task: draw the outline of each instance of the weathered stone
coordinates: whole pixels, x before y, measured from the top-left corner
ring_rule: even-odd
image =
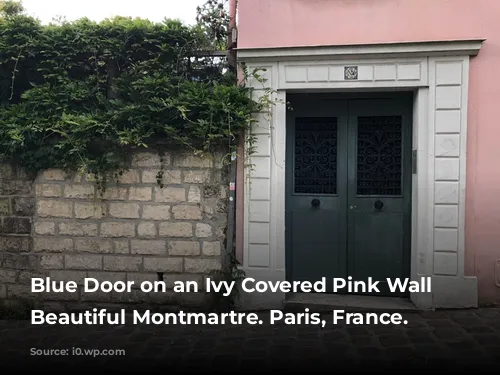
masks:
[[[139,237],[150,238],[155,238],[157,234],[156,231],[156,226],[154,222],[142,222],[140,223],[139,223],[137,228],[138,234]]]
[[[221,246],[220,242],[217,241],[213,242],[209,242],[205,241],[203,242],[202,251],[203,255],[210,256],[217,256],[221,255]]]
[[[200,245],[198,242],[190,241],[169,241],[168,251],[169,255],[174,256],[195,256],[200,255]]]
[[[116,240],[118,241],[114,241],[114,253],[121,254],[128,254],[130,253],[130,249],[129,240]]]
[[[97,239],[91,238],[93,239],[75,239],[75,251],[79,252],[100,253],[113,253],[113,244],[111,240],[101,239]]]
[[[3,179],[14,179],[17,177],[14,165],[9,163],[4,163],[0,164],[0,178]]]
[[[85,174],[84,174],[77,172],[73,174],[72,182],[77,183],[79,183],[86,182],[85,178]]]
[[[224,152],[217,152],[214,156],[213,161],[214,159],[214,168],[218,170],[219,170],[230,164],[230,158],[228,154]]]
[[[196,231],[195,233],[196,237],[200,238],[204,238],[212,236],[212,228],[209,224],[201,223],[197,223],[196,226]]]
[[[106,281],[113,282],[120,281],[125,282],[126,280],[126,274],[124,273],[119,272],[95,271],[90,271],[89,270],[88,275],[89,278],[93,278],[99,281],[100,282]]]
[[[61,185],[53,184],[37,184],[35,189],[36,193],[37,196],[50,198],[53,197],[60,197],[62,194],[62,187]]]
[[[34,240],[34,252],[53,252],[57,253],[62,252],[69,252],[73,250],[73,239],[69,238],[40,237],[36,237]]]
[[[10,252],[15,253],[29,252],[31,248],[31,238],[27,236],[0,236],[0,251]]]
[[[127,222],[108,222],[101,224],[101,236],[106,237],[135,237],[135,224]]]
[[[128,192],[128,188],[122,187],[107,187],[103,195],[103,199],[108,200],[126,200],[127,198]]]
[[[104,262],[103,269],[107,271],[139,271],[141,267],[142,262],[142,258],[138,257],[128,256],[119,256],[113,255],[115,256],[108,256],[104,257]]]
[[[33,300],[37,297],[37,293],[35,293],[31,292],[31,287],[27,285],[8,285],[7,290],[7,298],[26,300],[26,299],[31,300],[29,299]]]
[[[175,219],[182,220],[201,220],[202,218],[202,211],[199,206],[178,205],[180,206],[176,206],[172,207],[172,213]]]
[[[214,214],[215,216],[215,211],[212,206],[208,205],[207,205],[203,207],[203,212],[208,216],[206,217],[212,219]]]
[[[111,300],[111,293],[109,293],[103,292],[99,290],[95,292],[88,292],[82,291],[81,296],[81,300],[85,302],[110,302]]]
[[[34,229],[36,234],[43,235],[54,235],[56,226],[54,222],[35,222],[34,225]]]
[[[61,281],[66,282],[73,281],[79,284],[79,285],[83,284],[84,280],[87,276],[87,273],[84,271],[79,271],[59,270],[54,270],[49,272],[49,275],[52,280],[57,281]]]
[[[20,271],[18,275],[18,283],[21,284],[31,284],[32,280],[32,278],[43,278],[48,276],[48,275],[47,271],[43,270],[44,271]]]
[[[213,259],[206,259],[188,258],[184,258],[184,271],[190,273],[208,273],[214,270],[220,270],[220,261]]]
[[[193,227],[191,223],[180,223],[164,222],[159,224],[159,235],[163,237],[173,237],[173,238],[177,237],[181,238],[188,237],[193,237]]]
[[[227,200],[223,199],[219,199],[221,200],[218,200],[216,208],[216,212],[221,213],[226,213],[228,209],[228,205]]]
[[[180,282],[184,283],[189,282],[196,282],[198,285],[198,289],[202,291],[203,283],[203,277],[199,275],[187,274],[166,274],[168,275],[164,275],[164,280],[166,283],[167,289],[171,289],[174,287],[174,283],[176,282]]]
[[[195,155],[185,154],[183,155],[175,155],[174,160],[174,166],[178,167],[193,168],[213,168],[213,158],[208,155],[201,155],[199,156]]]
[[[156,273],[127,273],[127,281],[131,281],[135,282],[133,287],[138,288],[140,288],[141,284],[145,282],[149,282],[153,283],[156,281],[158,281],[158,277]]]
[[[98,255],[65,255],[65,269],[86,270],[99,270],[103,268],[103,260],[102,256]]]
[[[9,215],[11,214],[10,199],[8,198],[0,198],[0,215],[5,216],[5,215]]]
[[[27,195],[31,193],[31,184],[26,181],[18,180],[0,180],[0,195],[6,196],[13,195]]]
[[[11,270],[0,269],[0,284],[3,283],[15,283],[17,280],[17,271]]]
[[[169,292],[153,292],[149,293],[149,299],[150,303],[160,305],[171,305],[176,304],[176,299],[177,293]]]
[[[151,220],[169,220],[170,218],[170,207],[166,205],[151,205],[147,204],[143,206],[142,219]]]
[[[118,183],[123,184],[134,184],[139,182],[139,175],[138,171],[134,170],[130,170],[128,171],[124,171],[122,175],[118,177]]]
[[[75,218],[80,219],[102,219],[105,215],[104,213],[105,211],[102,203],[83,203],[75,202],[74,208],[75,212]]]
[[[152,188],[150,187],[131,187],[129,191],[129,200],[136,201],[151,201],[152,199]]]
[[[145,184],[155,184],[158,182],[158,178],[159,169],[157,170],[145,170],[141,172],[141,182]]]
[[[219,187],[218,185],[208,185],[203,187],[203,193],[205,198],[211,198],[216,197],[218,196],[220,192]]]
[[[165,241],[157,240],[131,240],[131,254],[154,255],[166,255],[166,248]]]
[[[109,203],[109,213],[111,217],[129,219],[135,219],[139,218],[139,204],[135,203]]]
[[[165,185],[170,184],[181,184],[182,182],[182,177],[181,170],[165,170],[163,174],[163,178],[162,181]]]
[[[190,291],[192,292],[179,293],[177,296],[177,303],[183,306],[190,307],[198,307],[207,306],[210,297],[203,293],[196,292]]]
[[[211,181],[211,175],[210,171],[202,170],[187,170],[183,172],[184,176],[184,182],[187,183],[200,184],[207,183]]]
[[[154,272],[182,272],[183,264],[183,258],[151,258],[147,257],[149,258],[144,258],[144,270]]]
[[[44,269],[63,269],[64,267],[64,256],[62,255],[44,255],[40,256],[40,267]]]
[[[158,153],[148,152],[140,152],[142,153],[137,153],[133,155],[132,160],[132,166],[135,167],[147,168],[160,167],[162,163],[162,158],[164,166],[170,164],[170,158],[168,154],[166,154],[161,157]]]
[[[197,186],[191,186],[188,193],[188,201],[191,203],[200,203],[201,201],[201,192],[199,187]]]
[[[98,230],[97,224],[91,223],[69,222],[59,224],[59,235],[80,236],[97,236]]]
[[[51,217],[72,218],[72,203],[70,202],[55,200],[39,200],[37,203],[37,210],[38,216],[43,218],[47,217]]]
[[[41,176],[43,180],[50,181],[64,181],[67,177],[67,173],[61,170],[57,169],[50,169],[43,171],[43,172]]]
[[[35,199],[30,197],[14,197],[12,200],[12,213],[17,216],[30,216],[34,215],[35,211]]]
[[[3,224],[1,228],[2,233],[11,234],[31,234],[31,220],[28,218],[24,218],[8,217],[3,219]]]
[[[155,201],[161,203],[178,203],[186,201],[186,189],[182,187],[166,187],[162,188],[158,186],[154,188],[155,194]]]
[[[62,301],[66,302],[71,301],[78,301],[80,298],[80,294],[78,290],[74,292],[66,292],[68,291],[60,292],[46,292],[42,295],[40,296],[44,299],[55,301]]]
[[[95,186],[88,184],[73,184],[69,185],[64,185],[64,196],[67,198],[90,199],[95,197],[97,192]]]
[[[17,250],[30,253],[32,246],[36,255],[0,251],[1,270],[0,285],[4,282],[26,286],[32,277],[50,277],[54,280],[81,282],[85,276],[98,278],[103,281],[122,280],[135,281],[138,285],[144,281],[154,282],[160,280],[166,281],[169,291],[175,281],[195,281],[202,285],[203,274],[220,265],[221,243],[224,237],[225,217],[219,199],[223,198],[223,176],[213,169],[213,160],[204,156],[182,155],[171,163],[170,155],[161,164],[156,152],[133,155],[133,169],[119,178],[121,185],[107,185],[103,195],[98,195],[91,175],[77,175],[67,176],[61,171],[56,170],[44,173],[35,185],[28,180],[22,180],[11,170],[9,181],[0,181],[0,190],[18,194],[0,198],[1,231],[10,233],[9,238],[23,239],[27,245],[6,246]],[[110,307],[109,303],[143,301],[150,303],[162,302],[180,304],[200,303],[199,295],[181,296],[170,293],[138,293],[121,294],[107,293],[84,294],[46,293],[39,298],[61,301],[59,308],[73,308],[69,301],[78,301],[79,308]],[[207,198],[207,186],[202,185],[212,180],[213,193]],[[157,185],[157,173],[161,170],[163,188]],[[30,246],[30,222],[33,227],[34,241]],[[201,242],[196,237],[211,240]],[[178,166],[172,169],[174,163]]]
[[[146,302],[149,302],[149,293],[146,293],[138,289],[132,289],[132,291],[128,293],[123,293],[111,292],[111,299],[117,303],[128,304],[138,304]]]
[[[176,184],[182,184],[181,171],[179,170],[164,170],[161,177],[160,183],[165,185]],[[142,173],[142,183],[158,184],[158,179],[160,176],[159,174],[160,170],[144,170]]]
[[[27,270],[36,270],[38,263],[38,257],[34,255],[20,254],[15,254],[4,252],[0,252],[0,263],[4,269]]]
[[[41,309],[45,311],[53,312],[57,313],[61,313],[66,311],[66,304],[60,301],[59,302],[55,301],[43,301],[39,304],[41,304]]]
[[[228,190],[227,186],[221,184],[219,192],[219,196],[221,199],[225,199],[227,198]]]

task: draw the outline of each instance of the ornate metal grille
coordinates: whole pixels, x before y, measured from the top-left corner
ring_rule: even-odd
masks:
[[[294,192],[297,194],[320,195],[332,195],[337,193],[337,118],[297,118],[295,125],[294,168]]]
[[[399,116],[369,116],[365,117],[358,117],[358,137],[357,160],[357,195],[393,196],[402,194],[402,118]]]

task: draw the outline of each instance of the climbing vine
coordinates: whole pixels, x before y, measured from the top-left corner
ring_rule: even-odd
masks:
[[[223,3],[211,0],[198,9],[198,25],[186,26],[177,21],[166,20],[162,23],[119,17],[98,23],[85,19],[45,26],[6,1],[0,22],[0,157],[18,162],[26,171],[36,173],[49,167],[94,174],[97,188],[103,191],[108,180],[115,178],[126,169],[131,149],[151,146],[159,139],[188,148],[195,152],[210,152],[221,147],[236,147],[234,140],[254,122],[254,113],[262,110],[262,102],[251,100],[250,89],[237,84],[236,76],[228,67],[225,57],[212,57],[209,52],[222,47],[228,32],[228,20]]]
[[[259,99],[252,99],[252,88],[239,84],[235,73],[221,53],[213,52],[225,50],[229,29],[229,16],[225,9],[226,0],[209,0],[197,10],[197,25],[187,26],[173,19],[156,24],[147,20],[118,17],[97,23],[85,18],[70,23],[63,20],[50,25],[43,25],[36,19],[25,14],[20,3],[0,0],[0,159],[14,162],[34,175],[43,170],[53,168],[93,175],[97,190],[103,193],[109,180],[117,179],[128,167],[131,150],[153,146],[162,153],[158,143],[185,147],[195,153],[208,153],[225,149],[228,156],[234,154],[240,135],[245,134],[246,154],[238,156],[247,159],[254,151],[255,138],[251,130],[256,120],[255,113],[267,113],[269,123],[275,102],[272,90],[268,89],[260,69],[245,72],[246,80],[252,78],[261,84]],[[232,249],[228,249],[226,264],[215,276],[222,280],[238,282],[245,275],[238,267]],[[219,308],[231,308],[238,295],[230,295],[215,302]],[[156,177],[161,188],[165,171],[163,164]]]

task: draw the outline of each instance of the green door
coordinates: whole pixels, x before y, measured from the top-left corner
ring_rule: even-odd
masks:
[[[375,99],[352,98],[340,100],[327,96],[291,97],[293,111],[289,111],[287,118],[286,209],[286,231],[287,277],[290,281],[317,281],[326,276],[328,287],[332,286],[332,279],[352,277],[352,281],[378,281],[379,295],[401,295],[389,293],[385,279],[404,278],[409,276],[411,229],[411,174],[412,162],[411,133],[411,98],[402,94],[398,97],[382,96]],[[372,294],[357,289],[356,294]]]

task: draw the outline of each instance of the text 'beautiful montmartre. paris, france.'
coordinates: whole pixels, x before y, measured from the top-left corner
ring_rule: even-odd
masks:
[[[214,325],[224,324],[241,325],[245,324],[254,325],[264,324],[263,314],[239,312],[219,313],[183,312],[169,313],[154,313],[148,310],[144,311],[122,309],[115,311],[94,308],[83,312],[61,313],[47,313],[42,310],[32,310],[31,317],[32,324],[90,325],[99,325],[149,324],[158,325],[162,324],[179,325],[203,324]],[[431,277],[423,277],[417,280],[394,278],[383,281],[375,281],[371,278],[365,281],[356,281],[349,277],[347,279],[333,278],[329,286],[325,277],[316,282],[302,281],[258,281],[252,278],[246,278],[238,285],[243,293],[320,293],[346,291],[350,293],[380,293],[380,283],[392,293],[431,293]],[[129,293],[138,288],[145,293],[154,292],[167,292],[167,281],[145,281],[137,285],[132,281],[99,281],[93,278],[85,278],[81,287],[84,293]],[[399,313],[348,313],[343,310],[333,310],[330,320],[333,324],[343,323],[356,325],[371,324],[395,325],[408,324]],[[323,314],[310,312],[308,308],[302,313],[286,313],[281,310],[271,310],[266,313],[270,324],[303,325],[317,325],[323,327],[328,323]],[[80,288],[76,281],[56,281],[49,278],[32,278],[31,289],[32,293],[77,293]],[[229,297],[237,285],[236,281],[218,281],[207,278],[204,284],[204,292],[215,292]],[[200,285],[194,281],[174,281],[173,291],[179,293],[200,292]]]

